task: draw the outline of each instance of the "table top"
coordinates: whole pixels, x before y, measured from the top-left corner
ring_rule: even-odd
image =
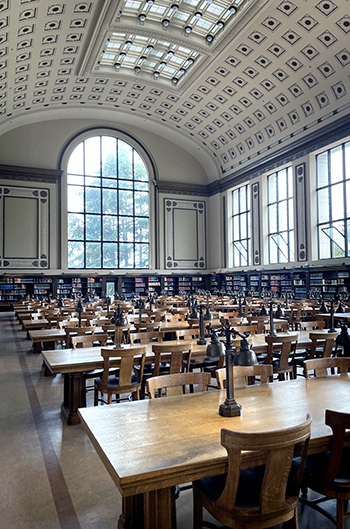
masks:
[[[100,369],[104,366],[100,347],[88,347],[90,348],[68,349],[58,349],[42,351],[44,362],[52,373],[66,373],[81,372],[94,369]],[[252,344],[252,349],[257,353],[263,353],[267,351],[267,345],[265,341],[265,334],[257,334],[250,337]],[[298,347],[303,349],[311,344],[309,336],[309,331],[297,331],[293,333],[298,335]],[[206,345],[197,345],[195,339],[192,351],[192,358],[197,359],[204,358],[206,351]],[[153,358],[151,352],[147,352],[146,363],[151,363]],[[171,342],[165,342],[169,344],[178,342],[175,341]],[[150,344],[149,349],[152,349]]]
[[[235,391],[235,398],[242,407],[241,417],[227,418],[218,415],[218,407],[225,399],[225,391],[215,391],[139,401],[78,409],[82,424],[107,469],[122,495],[127,496],[167,487],[227,471],[226,450],[220,445],[220,432],[222,428],[250,432],[260,432],[281,429],[296,425],[304,421],[308,412],[312,414],[311,438],[309,448],[310,454],[329,448],[331,429],[324,424],[325,410],[329,408],[347,413],[350,405],[349,375],[335,375],[324,378],[302,379],[247,387]],[[252,464],[252,455],[246,452],[244,465]]]

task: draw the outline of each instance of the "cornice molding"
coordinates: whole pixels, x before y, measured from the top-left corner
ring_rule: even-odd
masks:
[[[32,182],[49,183],[55,184],[61,178],[62,172],[61,170],[54,170],[37,168],[25,167],[17,166],[5,165],[0,164],[0,178],[7,179],[7,180],[24,181]]]
[[[170,194],[185,195],[208,196],[208,185],[202,185],[192,184],[173,182],[162,181],[156,180],[155,184],[157,188],[160,193]]]

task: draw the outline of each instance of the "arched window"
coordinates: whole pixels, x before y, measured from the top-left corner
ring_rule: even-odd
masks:
[[[149,176],[146,166],[138,152],[129,144],[118,138],[102,135],[88,138],[78,145],[69,158],[67,171],[68,249],[68,268],[122,269],[129,268],[134,269],[149,268]]]

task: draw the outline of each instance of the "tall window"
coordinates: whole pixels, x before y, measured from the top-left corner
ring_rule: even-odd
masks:
[[[278,171],[268,176],[267,180],[268,196],[268,232],[269,254],[269,264],[282,263],[294,261],[294,231],[293,200],[293,189],[292,166]]]
[[[246,185],[232,191],[232,230],[233,252],[233,267],[239,267],[246,266],[251,264],[250,239],[250,209],[249,186]]]
[[[323,152],[316,157],[316,171],[317,181],[316,186],[318,219],[317,223],[318,231],[318,237],[319,259],[343,257],[350,255],[349,241],[350,239],[350,142],[348,142]]]
[[[70,157],[67,170],[68,222],[68,268],[149,268],[149,178],[146,166],[137,151],[126,142],[111,136],[95,136],[84,141],[77,146]]]

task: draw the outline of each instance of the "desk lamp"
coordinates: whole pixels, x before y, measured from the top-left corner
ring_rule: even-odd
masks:
[[[269,305],[269,314],[270,330],[269,335],[272,336],[276,336],[275,331],[274,333],[273,315],[273,302],[271,301]]]
[[[142,323],[142,312],[145,306],[144,300],[140,296],[136,301],[135,306],[139,311],[139,323]]]
[[[203,306],[201,303],[199,306],[199,319],[200,335],[198,339],[197,340],[197,344],[200,345],[206,345],[206,340],[204,334],[204,324],[203,319],[204,321],[203,312]]]
[[[330,302],[330,330],[329,328],[328,332],[335,332],[334,321],[334,299],[331,299]]]
[[[81,299],[81,297],[78,301],[76,308],[76,310],[78,313],[78,327],[81,327],[81,316],[84,309],[83,303]]]
[[[123,329],[127,324],[127,320],[124,315],[122,310],[119,305],[118,305],[117,309],[115,309],[113,317],[111,319],[111,324],[115,325],[116,329],[115,330],[115,348],[120,348],[121,346],[122,337]]]
[[[342,323],[341,328],[341,333],[337,336],[335,341],[337,345],[340,345],[343,349],[343,356],[350,357],[350,337],[348,333],[348,329],[346,325]]]

